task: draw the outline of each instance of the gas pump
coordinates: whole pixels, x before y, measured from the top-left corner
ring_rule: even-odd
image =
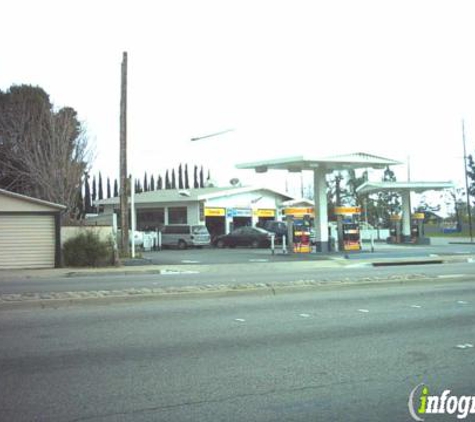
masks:
[[[339,245],[339,249],[343,251],[348,251],[361,250],[361,237],[359,223],[361,212],[361,207],[335,207],[334,213],[337,217],[338,239]]]
[[[303,219],[297,219],[293,221],[293,229],[294,251],[296,253],[311,253],[310,230],[310,226],[311,224],[309,215],[305,215]]]
[[[288,230],[288,242],[289,250],[298,253],[310,253],[312,249],[311,242],[311,229],[312,219],[314,216],[314,208],[309,208],[299,207],[297,208],[288,208],[284,209]]]
[[[424,224],[425,214],[421,212],[417,212],[419,213],[414,213],[411,217],[411,242],[419,244],[428,244],[430,243],[429,239],[425,238],[424,233]]]
[[[390,216],[390,235],[389,240],[388,238],[389,243],[401,243],[402,218],[402,216],[400,215],[395,214]]]

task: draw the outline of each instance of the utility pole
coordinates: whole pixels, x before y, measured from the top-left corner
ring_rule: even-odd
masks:
[[[464,156],[463,154],[464,162],[464,166],[465,178],[466,188],[467,208],[467,212],[469,221],[469,225],[470,241],[473,242],[472,222],[470,201],[469,186],[467,170],[467,165],[466,144],[465,139],[464,120],[462,120],[462,128],[463,142],[463,146]]]
[[[129,257],[129,232],[128,201],[127,156],[127,73],[127,52],[123,52],[123,58],[121,68],[121,88],[120,111],[120,204],[121,226],[121,251],[124,256]]]

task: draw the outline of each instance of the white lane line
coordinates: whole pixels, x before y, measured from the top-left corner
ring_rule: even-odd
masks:
[[[301,317],[306,318],[310,317],[310,314],[303,313],[298,315]]]
[[[465,305],[469,303],[466,301],[460,300],[456,302],[458,303],[456,304]]]
[[[235,321],[240,322],[245,322],[245,319],[240,318],[236,318]]]
[[[420,305],[411,305],[411,308],[417,308],[418,309],[423,307]]]
[[[270,260],[266,259],[249,259],[249,262],[267,262]]]
[[[468,343],[464,343],[466,344],[460,344],[456,346],[456,348],[463,349],[469,348],[473,348],[474,346],[475,345]]]
[[[184,264],[196,264],[200,263],[200,261],[194,260],[182,260],[181,262]]]
[[[467,276],[464,274],[449,274],[445,275],[439,275],[438,278],[441,279],[461,278]]]
[[[358,312],[367,313],[369,313],[369,310],[367,309],[358,309]]]

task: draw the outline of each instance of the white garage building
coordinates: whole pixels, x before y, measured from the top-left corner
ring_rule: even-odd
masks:
[[[61,266],[60,227],[60,213],[67,207],[0,189],[0,269],[31,268],[52,268]]]
[[[283,203],[293,198],[288,195],[271,189],[260,187],[214,187],[185,190],[162,190],[152,191],[136,194],[134,198],[136,213],[136,224],[137,230],[155,230],[164,224],[206,224],[212,235],[224,234],[239,226],[250,225],[254,226],[264,220],[280,220]],[[95,202],[105,214],[119,213],[119,197],[100,200]]]

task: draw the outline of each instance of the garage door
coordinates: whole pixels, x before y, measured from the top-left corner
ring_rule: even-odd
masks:
[[[0,215],[0,268],[6,269],[21,268],[53,268],[55,265],[55,225],[54,216],[48,215]]]

